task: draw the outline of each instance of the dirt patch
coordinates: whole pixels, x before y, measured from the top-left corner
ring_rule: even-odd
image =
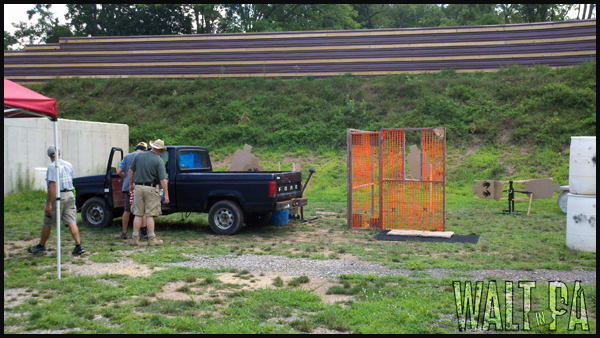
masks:
[[[328,329],[328,328],[319,327],[317,328],[316,328],[309,333],[314,334],[350,334],[347,332],[342,332]]]
[[[189,287],[189,293],[179,291],[183,286],[195,284],[197,282],[189,283],[182,281],[166,284],[155,297],[150,298],[151,302],[158,299],[181,300],[186,300],[213,299],[217,298],[224,299],[229,293],[241,290],[251,291],[260,289],[271,288],[278,288],[272,284],[277,277],[281,278],[284,287],[288,286],[289,282],[298,276],[288,276],[274,273],[262,274],[255,272],[250,272],[243,275],[232,273],[223,273],[214,275],[220,281],[206,288],[200,287]],[[327,294],[327,291],[333,286],[338,285],[333,281],[326,278],[310,278],[308,283],[301,284],[297,287],[319,296],[326,303],[345,302],[353,297],[348,295]]]
[[[230,154],[226,156],[225,157],[223,160],[219,161],[211,161],[212,166],[213,170],[218,169],[216,170],[223,169],[228,170],[229,167],[232,161],[233,157],[234,154]]]
[[[178,291],[177,290],[189,283],[182,281],[178,282],[170,283],[164,286],[161,292],[156,294],[156,296],[150,299],[153,301],[159,298],[161,299],[176,300],[191,300],[190,296],[186,293]]]
[[[31,292],[27,291],[29,289],[23,288],[17,288],[13,289],[4,289],[4,304],[5,308],[11,308],[22,304],[32,297]]]
[[[134,277],[147,276],[163,268],[156,268],[152,269],[145,265],[136,263],[130,257],[120,257],[119,262],[113,263],[98,263],[90,261],[87,257],[83,257],[80,259],[84,260],[84,264],[72,264],[77,261],[66,262],[62,265],[67,273],[86,276],[92,276],[104,274],[119,274],[128,275]]]
[[[25,241],[9,241],[5,243],[4,244],[4,253],[7,254],[21,253],[26,252],[26,248],[39,244],[39,238],[36,238],[31,240]]]
[[[353,297],[349,295],[331,294],[326,294],[329,289],[334,286],[339,284],[335,283],[328,279],[320,278],[311,278],[308,284],[302,284],[301,288],[308,290],[313,293],[321,297],[322,301],[325,303],[332,304],[338,302],[344,302],[349,300]]]

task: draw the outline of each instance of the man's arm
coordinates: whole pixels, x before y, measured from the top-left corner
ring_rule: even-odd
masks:
[[[134,181],[133,183],[134,171],[130,169],[128,170],[129,184],[129,191],[132,192],[134,188]]]
[[[56,185],[54,181],[50,181],[49,183],[48,194],[45,207],[45,214],[47,215],[51,215],[52,213],[52,203],[54,200],[56,196]]]
[[[122,159],[120,163],[119,167],[117,171],[117,175],[121,177],[122,179],[124,176],[124,159]]]
[[[169,204],[169,199],[168,186],[167,179],[166,179],[159,180],[163,190],[163,195],[165,199],[166,200],[162,203],[165,204]]]

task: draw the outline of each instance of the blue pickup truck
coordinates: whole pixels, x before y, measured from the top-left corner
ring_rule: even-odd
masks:
[[[307,199],[302,197],[302,179],[301,172],[276,172],[272,171],[252,172],[213,172],[208,150],[204,147],[192,146],[167,146],[167,151],[161,156],[165,162],[168,177],[169,205],[162,205],[162,214],[166,215],[177,212],[190,212],[208,213],[210,227],[215,233],[223,235],[232,235],[240,231],[244,224],[251,226],[267,224],[273,212],[307,205]],[[83,223],[87,226],[95,228],[104,227],[112,223],[113,218],[122,216],[126,196],[122,192],[122,178],[116,174],[116,169],[123,156],[123,149],[112,147],[105,174],[80,177],[73,180],[76,191],[76,204],[78,212],[81,212]]]

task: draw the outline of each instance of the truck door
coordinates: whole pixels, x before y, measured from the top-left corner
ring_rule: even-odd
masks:
[[[106,202],[107,209],[111,210],[124,207],[125,199],[125,194],[122,193],[122,189],[123,179],[116,174],[118,166],[123,158],[123,151],[121,148],[113,147],[111,149],[104,180],[104,199]],[[114,156],[115,152],[120,152],[120,158]]]
[[[199,212],[203,211],[204,204],[206,201],[206,186],[203,182],[202,173],[212,172],[210,159],[206,150],[195,148],[188,149],[182,148],[177,150],[176,155],[177,176],[175,182],[177,205],[179,210],[194,210]]]

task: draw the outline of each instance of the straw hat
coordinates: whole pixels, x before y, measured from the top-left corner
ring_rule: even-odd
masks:
[[[166,149],[166,148],[163,141],[160,139],[158,139],[154,142],[150,141],[150,146],[155,149],[161,150]]]

